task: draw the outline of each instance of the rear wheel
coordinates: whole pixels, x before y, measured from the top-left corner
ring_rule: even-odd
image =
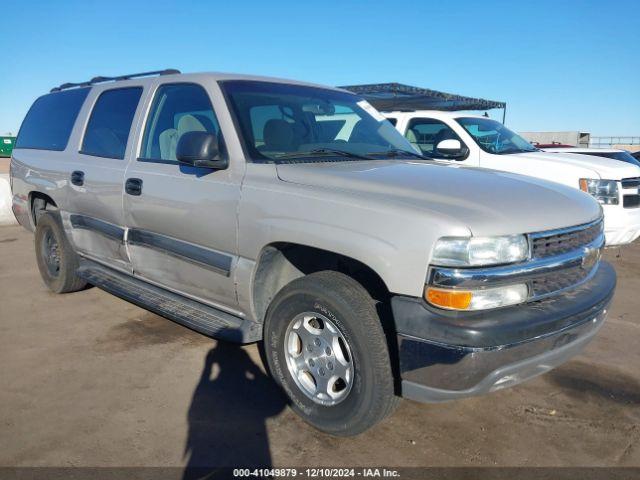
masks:
[[[77,272],[79,259],[66,237],[58,214],[53,212],[45,212],[38,217],[35,235],[35,249],[37,262],[40,273],[44,282],[50,290],[56,293],[66,293],[81,290],[86,286],[86,282],[77,276]]]
[[[365,289],[353,279],[337,272],[326,271],[312,274],[293,281],[280,292],[270,305],[265,322],[265,353],[271,373],[291,399],[293,409],[306,421],[321,430],[331,434],[345,436],[358,434],[374,425],[392,412],[397,404],[387,342],[374,302]]]

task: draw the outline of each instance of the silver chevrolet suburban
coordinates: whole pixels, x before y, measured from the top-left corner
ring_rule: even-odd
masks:
[[[352,435],[364,431],[392,412],[400,396],[428,403],[482,394],[513,385],[554,368],[580,351],[602,326],[617,282],[613,268],[599,259],[604,242],[601,207],[592,197],[573,188],[513,174],[467,168],[423,158],[369,103],[347,91],[287,80],[227,74],[187,74],[168,70],[61,85],[35,101],[21,127],[11,161],[13,210],[21,225],[35,232],[36,261],[45,283],[55,293],[78,291],[89,283],[208,336],[241,343],[260,342],[271,375],[289,397],[292,408],[313,426],[335,435]]]

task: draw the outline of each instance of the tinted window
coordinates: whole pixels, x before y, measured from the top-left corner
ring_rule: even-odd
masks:
[[[220,128],[208,95],[201,86],[194,84],[170,84],[159,87],[146,123],[141,153],[141,157],[146,159],[169,160],[176,160],[176,148],[180,137],[187,132],[196,131],[204,131],[220,135]],[[222,149],[223,148],[222,139],[218,138]]]
[[[387,121],[393,125],[394,126],[396,126],[397,122],[397,118],[394,118],[390,117],[386,119],[388,120]]]
[[[22,124],[16,141],[15,148],[25,148],[62,151],[66,148],[71,132],[80,109],[90,89],[83,88],[62,91],[45,95],[37,99],[28,112]]]
[[[87,126],[81,150],[83,154],[119,159],[123,159],[133,119],[142,91],[140,87],[127,88],[108,90],[101,94],[95,104]]]
[[[363,99],[350,93],[327,89],[280,83],[245,81],[226,81],[221,83],[240,128],[241,137],[250,157],[257,160],[297,161],[297,159],[331,155],[351,160],[403,150],[411,154],[411,147],[402,136],[385,118]]]
[[[440,120],[430,119],[421,119],[412,119],[405,134],[406,138],[425,155],[432,156],[437,144],[444,140],[451,139],[455,139],[460,140],[459,136],[447,125]]]

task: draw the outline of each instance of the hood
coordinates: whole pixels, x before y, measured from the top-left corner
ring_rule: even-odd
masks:
[[[457,224],[461,223],[477,236],[526,233],[566,227],[589,222],[601,217],[601,207],[593,198],[576,189],[534,178],[490,170],[463,167],[446,163],[391,160],[393,161],[368,161],[283,164],[277,165],[278,176],[282,181],[297,184],[352,193],[360,199],[387,204],[393,202],[418,210],[425,216],[431,214],[448,218]]]
[[[546,161],[552,162],[556,164],[560,163],[590,170],[597,174],[597,178],[612,180],[620,180],[624,178],[640,177],[640,167],[619,160],[575,153],[546,152],[540,151],[537,152],[513,154],[519,158],[530,159],[537,162]]]

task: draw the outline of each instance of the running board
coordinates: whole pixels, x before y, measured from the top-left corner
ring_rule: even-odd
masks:
[[[131,276],[119,272],[87,259],[82,259],[77,274],[89,283],[123,299],[205,335],[218,339],[226,340],[238,343],[251,343],[262,340],[262,326],[257,323],[241,318],[153,285]]]

